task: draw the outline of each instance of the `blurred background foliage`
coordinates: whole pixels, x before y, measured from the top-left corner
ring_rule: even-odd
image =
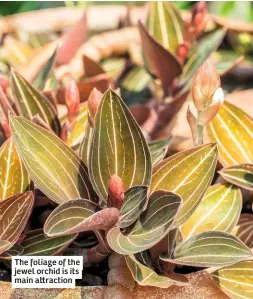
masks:
[[[83,7],[91,5],[101,4],[108,5],[112,4],[117,5],[127,4],[127,1],[58,1],[22,1],[0,1],[0,15],[6,15],[30,11],[40,9],[69,6],[76,6]],[[253,2],[249,1],[210,1],[208,4],[210,12],[224,16],[234,18],[240,19],[246,21],[253,21]],[[195,2],[184,1],[175,2],[175,4],[182,9],[190,9]],[[135,1],[131,1],[131,5],[143,5],[143,2]]]

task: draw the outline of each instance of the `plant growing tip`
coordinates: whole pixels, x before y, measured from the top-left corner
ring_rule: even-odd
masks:
[[[65,96],[65,100],[68,111],[68,118],[70,123],[73,123],[79,111],[79,107],[80,101],[79,91],[75,81],[72,80],[68,86],[67,85]]]
[[[93,127],[94,123],[94,119],[100,103],[102,99],[103,95],[102,93],[95,88],[93,88],[93,89],[89,96],[88,101],[88,117],[90,125]]]
[[[193,140],[195,145],[203,144],[203,139],[204,127],[215,117],[218,112],[220,107],[224,101],[224,94],[222,89],[219,75],[215,68],[210,61],[206,61],[196,72],[193,79],[192,90],[192,97],[194,106],[188,107],[187,114],[187,120],[189,125],[191,129]]]
[[[120,177],[115,174],[113,175],[112,175],[109,182],[108,193],[108,206],[110,207],[114,207],[120,209],[123,203],[124,199],[124,185],[123,181]]]

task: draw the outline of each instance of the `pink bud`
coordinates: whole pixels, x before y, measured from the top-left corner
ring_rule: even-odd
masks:
[[[120,209],[123,203],[124,199],[124,185],[123,181],[118,175],[114,174],[115,175],[112,175],[109,182],[108,193],[108,206],[110,207],[114,207]]]
[[[191,22],[194,29],[196,35],[200,35],[205,29],[208,19],[208,15],[207,6],[205,2],[203,1],[199,1],[201,2],[197,2],[193,7],[192,12],[192,20]]]
[[[80,102],[79,91],[77,86],[75,82],[73,81],[71,81],[71,82],[67,88],[66,87],[65,100],[68,111],[68,118],[71,124],[73,122],[75,118],[79,111],[79,106]]]
[[[214,67],[210,62],[211,61],[206,61],[196,72],[193,79],[192,92],[193,101],[195,106],[198,111],[200,111],[204,109],[209,106],[212,102],[212,97],[215,91],[219,88],[221,84],[219,75],[215,68]]]
[[[88,103],[89,119],[90,124],[93,128],[94,120],[95,116],[102,98],[103,94],[95,88],[94,87],[88,99]]]
[[[188,55],[189,51],[189,44],[186,42],[184,42],[184,43],[178,46],[176,55],[182,64],[183,63],[184,63],[185,60]]]
[[[0,85],[4,93],[6,94],[8,86],[9,86],[9,80],[5,77],[4,76],[0,76]]]

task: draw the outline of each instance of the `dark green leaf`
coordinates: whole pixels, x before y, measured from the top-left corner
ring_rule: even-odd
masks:
[[[118,223],[117,224],[118,227],[123,228],[127,227],[134,223],[137,219],[144,209],[147,203],[147,200],[148,186],[136,186],[129,188],[125,193],[124,202],[121,208],[120,213],[120,219]]]
[[[123,235],[118,227],[112,228],[107,235],[107,239],[110,246],[113,250],[120,254],[128,254],[140,252],[152,247],[160,241],[166,235],[173,225],[175,217],[179,209],[181,202],[181,198],[177,195],[173,193],[159,190],[150,195],[147,208],[142,214],[128,235]]]
[[[100,210],[99,206],[92,202],[87,200],[81,199],[66,202],[57,207],[49,216],[44,226],[44,231],[47,236],[51,237],[67,235],[84,231],[89,231],[99,229],[104,229],[112,227],[118,220],[119,216],[119,211],[115,208],[108,208]]]
[[[180,264],[198,267],[213,267],[227,265],[234,263],[249,257],[252,255],[251,251],[245,244],[235,237],[227,233],[218,231],[207,231],[209,232],[204,232],[190,238],[182,242],[174,251],[173,255],[173,259],[168,259],[165,257],[161,257],[162,260],[175,263],[176,264]]]
[[[150,192],[157,190],[162,189],[176,193],[182,197],[183,203],[179,213],[178,213],[176,222],[178,226],[187,220],[197,207],[205,191],[206,191],[212,180],[216,165],[217,157],[217,148],[215,144],[205,144],[173,155],[167,158],[154,167]]]
[[[233,184],[251,191],[253,190],[253,164],[238,164],[240,165],[229,166],[231,167],[224,168],[220,171],[219,172],[222,177],[227,181]]]
[[[54,107],[48,99],[37,90],[19,74],[13,71],[12,74],[12,78],[11,83],[12,91],[19,114],[30,120],[32,120],[34,116],[38,114],[47,125],[52,128],[52,129],[58,136],[61,130],[59,121],[57,116],[57,112]]]
[[[91,200],[95,200],[95,195],[89,180],[88,174],[85,166],[75,153],[61,140],[53,133],[21,117],[17,117],[11,116],[10,121],[11,128],[16,148],[27,170],[30,177],[43,192],[51,199],[57,203],[60,203],[77,198],[86,198]]]
[[[26,232],[26,237],[22,244],[24,251],[22,255],[29,256],[38,256],[57,255],[61,254],[64,250],[67,247],[74,241],[77,236],[76,234],[68,235],[69,236],[55,237],[49,238],[44,234],[43,229],[36,229],[38,230],[31,231],[27,233]]]
[[[92,184],[100,197],[105,201],[107,200],[108,190],[108,183],[112,175],[117,174],[123,181],[125,189],[137,185],[149,185],[151,177],[151,158],[146,141],[138,125],[126,106],[117,94],[109,89],[104,95],[96,115],[89,160],[89,172]]]

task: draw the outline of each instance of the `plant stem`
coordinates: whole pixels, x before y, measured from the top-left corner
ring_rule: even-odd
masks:
[[[199,145],[203,144],[203,139],[204,127],[198,124],[197,125],[197,141],[195,145]]]

